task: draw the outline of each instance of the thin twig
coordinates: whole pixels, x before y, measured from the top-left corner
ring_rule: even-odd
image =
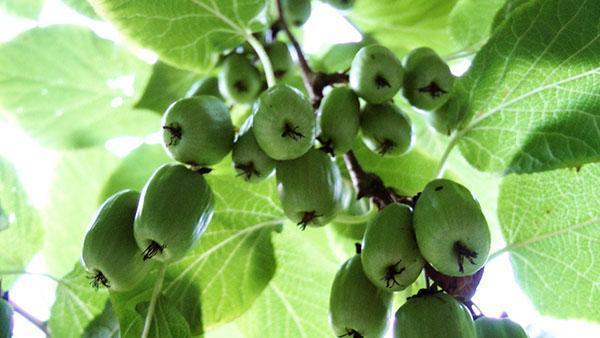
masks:
[[[162,263],[159,271],[158,278],[154,287],[145,321],[141,337],[143,338],[147,338],[149,335],[154,314],[156,306],[156,304],[161,293],[166,271],[167,265],[166,263]]]
[[[22,308],[20,306],[10,299],[9,298],[8,302],[14,310],[15,312],[19,314],[43,332],[46,336],[46,337],[50,337],[50,336],[46,322],[36,318],[36,317],[32,315]]]

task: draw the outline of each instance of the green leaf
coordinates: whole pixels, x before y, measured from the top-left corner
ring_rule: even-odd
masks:
[[[50,272],[54,275],[60,276],[68,272],[72,262],[79,260],[84,237],[87,227],[100,203],[99,197],[102,187],[118,163],[118,159],[102,148],[91,148],[91,149],[63,152],[60,156],[50,190],[50,198],[48,204],[43,211],[43,221],[46,227],[46,241],[44,251],[44,257]]]
[[[77,263],[71,272],[61,279],[56,291],[56,299],[51,309],[51,315],[48,323],[50,331],[53,337],[76,338],[81,337],[87,327],[103,310],[108,297],[106,290],[97,290],[90,285],[90,280],[81,265]]]
[[[166,154],[164,149],[159,145],[154,145],[144,144],[134,150],[126,156],[112,173],[106,183],[101,192],[99,202],[103,201],[112,195],[125,189],[130,189],[140,191],[143,187],[147,180],[158,167],[165,163],[172,161]]]
[[[361,41],[362,42],[336,44],[331,46],[323,55],[312,59],[312,65],[314,70],[327,73],[342,72],[349,69],[355,55],[363,46],[367,45],[367,42]]]
[[[24,17],[33,19],[37,18],[42,8],[43,4],[43,0],[0,0],[0,10],[3,10],[8,13],[13,14]]]
[[[447,26],[450,12],[458,0],[406,0],[384,1],[358,0],[354,6],[350,16],[352,20],[362,31],[371,35],[381,44],[391,49],[399,55],[405,54],[412,49],[423,46],[429,46],[441,54],[453,52],[457,49],[451,41]]]
[[[488,0],[484,1],[476,0],[459,0],[450,15],[449,22],[449,27],[452,37],[463,50],[476,51],[487,39],[491,31],[492,23],[498,11],[504,4],[507,0]]]
[[[600,160],[600,87],[596,85],[600,80],[600,68],[599,64],[600,44],[598,25],[600,21],[600,1],[581,1],[546,0],[527,5],[510,17],[507,22],[499,27],[488,43],[476,57],[465,82],[466,88],[470,88],[471,108],[475,115],[470,124],[457,135],[462,153],[479,170],[509,173],[514,172],[523,173],[575,166]]]
[[[81,14],[93,19],[100,19],[91,5],[85,0],[62,0],[65,4],[72,8]]]
[[[196,73],[178,69],[159,61],[154,65],[152,75],[141,98],[136,107],[155,111],[162,115],[169,105],[178,99],[185,97],[188,91],[192,86],[201,76]]]
[[[118,319],[112,308],[110,300],[105,302],[104,310],[89,323],[85,329],[83,333],[83,338],[120,338],[120,334],[119,325]]]
[[[520,6],[532,2],[535,0],[506,0],[504,5],[497,13],[492,24],[492,31],[494,31],[502,24],[507,21],[510,16],[516,11],[516,9],[522,7]]]
[[[274,274],[275,262],[271,240],[271,232],[280,227],[285,220],[278,202],[274,180],[259,184],[249,184],[241,179],[232,175],[209,175],[207,178],[215,196],[215,213],[212,221],[195,249],[182,260],[170,266],[164,290],[167,296],[180,308],[188,320],[194,334],[205,331],[233,320],[245,312],[264,289]]]
[[[101,16],[113,22],[121,32],[142,46],[156,51],[164,61],[176,65],[181,68],[203,72],[209,69],[214,65],[218,53],[241,44],[249,33],[262,28],[263,24],[258,22],[259,16],[265,6],[265,0],[190,0],[168,1],[126,0],[89,0]]]
[[[157,115],[144,111],[131,109],[148,78],[150,67],[122,48],[107,40],[101,39],[88,29],[75,26],[51,26],[46,28],[38,28],[27,31],[0,47],[0,103],[25,130],[48,145],[59,147],[86,147],[102,143],[113,136],[137,134],[144,135],[157,129],[159,124]]]
[[[143,285],[135,290],[122,293],[111,293],[111,298],[114,310],[119,318],[120,324],[121,338],[139,338],[143,330],[145,320],[147,315],[149,302],[156,278],[156,273],[152,278],[147,278]],[[151,327],[148,338],[184,338],[191,337],[190,329],[185,319],[181,313],[168,298],[162,296],[158,297],[155,309],[152,319]]]
[[[293,227],[285,227],[284,231],[273,238],[277,260],[277,270],[275,276],[269,284],[267,288],[257,300],[249,311],[240,319],[239,324],[243,331],[245,337],[332,337],[332,332],[328,322],[329,302],[329,294],[333,279],[342,262],[333,256],[327,242],[326,228],[311,228],[302,233]]]
[[[600,191],[597,186],[600,179],[600,163],[584,165],[580,168],[558,170],[527,175],[508,175],[502,184],[499,202],[499,215],[507,246],[495,254],[509,252],[517,280],[541,314],[564,318],[577,318],[600,322],[600,283],[600,262],[597,257],[600,250]]]
[[[285,220],[278,204],[274,179],[258,184],[250,184],[233,175],[219,175],[212,173],[206,176],[215,196],[215,213],[211,222],[195,248],[183,259],[169,266],[163,289],[163,293],[173,305],[182,313],[194,335],[214,329],[237,318],[247,310],[264,289],[274,274],[275,260],[271,243],[271,233],[280,227]],[[131,323],[137,319],[132,315],[131,307],[141,302],[149,301],[152,286],[145,284],[126,295],[112,298],[121,323]],[[122,326],[122,332],[127,331]]]
[[[7,161],[0,157],[0,248],[4,248],[0,257],[0,271],[23,271],[34,254],[40,250],[44,233],[40,223],[38,212],[31,204],[26,192],[21,184],[14,168]],[[8,287],[14,281],[14,277],[7,276],[3,281],[4,287]]]

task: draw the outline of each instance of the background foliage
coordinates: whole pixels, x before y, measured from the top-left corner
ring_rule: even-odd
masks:
[[[409,112],[417,130],[415,148],[399,158],[379,158],[357,142],[356,153],[365,169],[376,173],[401,193],[415,194],[434,176],[441,156],[456,147],[449,156],[446,175],[467,185],[480,200],[493,231],[496,256],[508,253],[519,284],[541,314],[600,322],[600,266],[598,262],[600,247],[600,90],[600,2],[595,0],[381,1],[357,0],[355,7],[344,15],[364,34],[364,42],[332,46],[325,53],[310,56],[316,70],[344,71],[361,44],[377,41],[402,56],[412,48],[428,45],[449,60],[473,60],[461,83],[469,92],[473,120],[464,130],[449,138],[433,133],[420,114],[397,97],[396,102]],[[18,126],[45,147],[52,149],[58,157],[46,205],[33,207],[12,164],[0,157],[0,248],[0,273],[23,271],[34,254],[41,252],[52,275],[60,279],[48,326],[55,337],[77,337],[99,331],[97,337],[136,337],[141,329],[154,274],[139,289],[123,295],[92,291],[78,262],[83,236],[92,213],[105,197],[124,188],[139,189],[155,168],[169,160],[159,145],[148,142],[121,158],[106,150],[106,141],[119,137],[145,136],[158,130],[160,115],[170,102],[184,95],[193,82],[213,73],[220,54],[266,26],[265,0],[190,0],[174,1],[110,0],[64,0],[66,4],[92,20],[107,20],[124,36],[123,42],[104,39],[88,28],[70,25],[56,25],[28,30],[0,46],[0,122]],[[331,281],[353,242],[336,232],[341,226],[299,232],[284,220],[272,180],[252,186],[235,177],[228,160],[208,176],[216,198],[215,218],[195,250],[168,270],[164,297],[160,297],[151,336],[328,337],[327,305]],[[42,7],[42,0],[0,0],[0,9],[12,15],[36,19]],[[154,51],[159,59],[153,66],[139,57],[141,47]],[[6,274],[3,286],[9,288],[16,277]],[[241,116],[249,107],[233,107]]]

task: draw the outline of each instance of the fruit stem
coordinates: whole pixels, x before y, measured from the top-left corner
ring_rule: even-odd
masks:
[[[276,84],[276,80],[272,64],[264,48],[261,43],[257,40],[251,32],[248,32],[245,37],[247,41],[252,47],[256,53],[263,67],[268,87],[272,87]]]
[[[150,332],[152,322],[152,318],[154,315],[155,310],[157,301],[160,295],[166,272],[167,263],[161,264],[158,276],[151,298],[142,333],[141,338],[147,338]]]
[[[442,178],[445,172],[446,163],[453,149],[456,145],[458,141],[458,136],[457,138],[456,133],[450,140],[439,162],[436,172],[436,178]]]

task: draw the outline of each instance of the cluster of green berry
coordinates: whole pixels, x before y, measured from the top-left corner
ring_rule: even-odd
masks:
[[[491,240],[488,225],[477,201],[464,186],[447,179],[437,179],[430,182],[419,196],[413,211],[410,206],[396,203],[390,204],[380,210],[367,226],[359,253],[342,265],[333,282],[330,301],[330,314],[332,327],[338,336],[363,337],[382,337],[387,327],[393,292],[402,291],[415,282],[427,263],[443,275],[459,277],[472,275],[482,268],[487,260]],[[403,320],[405,314],[413,302],[409,301],[398,310],[395,331],[397,337],[437,337],[441,335],[429,334],[426,327],[420,332],[408,333],[412,326],[404,327],[415,319]],[[466,309],[447,313],[441,308],[435,310],[447,317],[459,314],[473,320]],[[467,330],[457,327],[455,332],[464,332],[452,337],[470,337]],[[446,297],[457,303],[451,296],[437,292],[435,297]],[[427,307],[434,307],[436,302],[426,301]]]

